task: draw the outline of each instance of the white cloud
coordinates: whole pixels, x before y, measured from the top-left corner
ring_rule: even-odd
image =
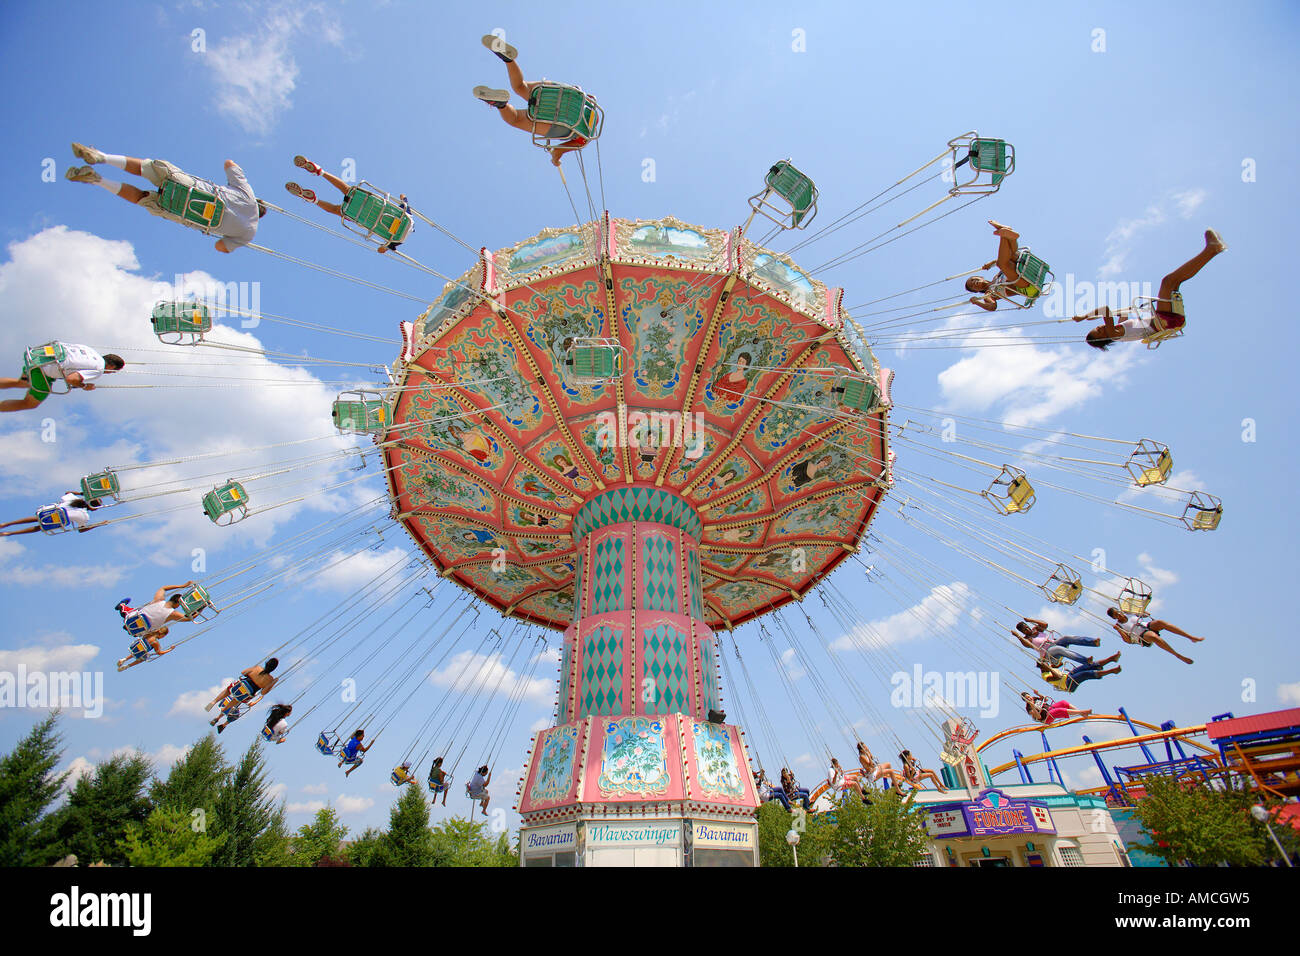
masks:
[[[1277,691],[1278,698],[1281,703],[1300,706],[1300,681],[1293,683],[1279,685]]]
[[[318,784],[305,785],[301,788],[304,794],[320,794],[322,795],[328,793],[329,788],[327,784],[322,783]]]
[[[286,812],[291,813],[304,813],[315,814],[320,810],[325,808],[327,804],[325,801],[313,800],[314,801],[296,802],[290,802],[286,804]]]
[[[343,34],[340,24],[327,16],[319,5],[297,6],[282,4],[272,10],[253,33],[224,37],[213,44],[200,60],[211,70],[216,87],[214,93],[216,108],[250,133],[264,135],[272,129],[279,115],[290,108],[300,72],[292,48],[300,38],[313,36],[335,46],[342,45]]]
[[[336,805],[340,813],[357,813],[362,812],[372,807],[375,803],[374,799],[369,797],[342,795],[338,799]]]
[[[1198,187],[1181,192],[1173,193],[1152,204],[1138,217],[1121,220],[1106,238],[1105,260],[1099,271],[1101,277],[1110,278],[1123,272],[1135,240],[1143,233],[1168,221],[1171,205],[1178,216],[1186,220],[1196,213],[1207,197],[1207,191]]]
[[[500,652],[487,655],[467,650],[458,653],[448,661],[445,667],[432,673],[430,680],[433,684],[459,693],[484,688],[494,689],[497,695],[505,696],[515,692],[523,675],[507,667]],[[528,679],[523,699],[536,704],[548,704],[553,702],[554,681],[533,677]]]
[[[947,406],[958,413],[983,412],[997,405],[999,419],[1013,425],[1036,425],[1112,391],[1123,382],[1123,375],[1138,363],[1140,357],[1135,350],[1111,349],[1104,353],[1086,354],[1078,350],[1047,348],[1029,344],[1012,348],[991,347],[981,348],[979,336],[970,336],[962,342],[973,351],[938,374],[937,381]],[[1017,335],[1019,330],[998,330],[1009,335]]]
[[[840,651],[856,648],[869,653],[883,646],[902,643],[949,630],[957,625],[963,613],[974,599],[968,584],[958,581],[951,584],[938,585],[918,604],[885,618],[859,624],[851,631],[832,642],[831,650]]]
[[[0,650],[0,671],[15,672],[22,665],[28,672],[81,672],[99,653],[99,647],[91,644],[68,644],[60,646],[32,646],[10,650]]]
[[[167,717],[179,716],[210,717],[209,713],[203,707],[225,688],[226,684],[220,683],[209,688],[184,692],[177,697],[168,712]]]
[[[788,648],[780,654],[780,661],[790,681],[794,682],[806,676],[806,672],[796,658],[796,652],[794,648]]]
[[[376,579],[399,560],[410,556],[410,551],[399,546],[380,551],[363,550],[344,558],[344,552],[336,551],[285,579],[289,583],[312,572],[314,566],[325,569],[312,576],[306,587],[311,590],[346,590],[355,589],[359,582]]]
[[[57,329],[62,337],[125,356],[128,368],[110,377],[93,393],[56,397],[59,426],[58,443],[30,442],[31,420],[18,421],[25,413],[0,416],[0,484],[6,495],[31,496],[21,509],[29,512],[78,482],[87,461],[121,465],[321,437],[288,453],[292,458],[338,453],[357,444],[332,432],[328,412],[335,393],[306,369],[276,364],[260,355],[209,348],[172,348],[162,360],[148,318],[154,303],[177,293],[142,276],[131,244],[56,226],[8,246],[10,260],[0,265],[0,352],[11,355],[51,338],[48,315],[76,315],[75,328]],[[200,511],[198,490],[104,510],[100,515],[112,519],[139,512],[147,516],[130,522],[138,554],[163,553],[147,546],[183,540],[213,552],[237,542],[264,546],[277,526],[309,508],[332,515],[355,506],[346,493],[327,493],[258,515],[231,528],[215,528]],[[287,455],[271,451],[227,454],[215,459],[124,474],[122,485],[128,498],[132,488],[175,482],[171,487],[207,486],[216,479],[199,477],[218,470],[239,478],[274,469]],[[340,461],[247,485],[254,511],[346,480],[322,471],[341,471]],[[263,343],[231,318],[220,319],[207,338],[216,343],[261,350]],[[206,378],[224,383],[222,365],[235,366],[238,378],[293,383],[259,389],[186,387]],[[219,284],[213,276],[198,271],[181,277],[181,295],[191,289],[203,292]],[[69,573],[93,576],[97,584],[109,583],[113,572],[102,568],[73,568]],[[180,227],[166,223],[180,242],[197,240]],[[141,226],[149,217],[120,203],[123,216],[138,216]],[[21,577],[31,581],[44,571],[23,566]]]
[[[61,771],[70,771],[65,783],[66,789],[71,790],[82,777],[93,776],[96,764],[85,757],[80,756],[75,758],[65,767]]]

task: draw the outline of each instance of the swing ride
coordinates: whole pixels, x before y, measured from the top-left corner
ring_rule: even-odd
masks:
[[[1145,583],[1026,531],[1039,496],[1070,495],[1193,532],[1217,529],[1223,503],[1203,490],[1169,488],[1173,454],[1165,444],[955,416],[894,402],[894,372],[879,365],[876,350],[1040,343],[1029,322],[955,310],[969,304],[958,288],[941,299],[879,307],[971,273],[961,273],[852,307],[822,275],[997,193],[1017,167],[1014,146],[972,131],[954,138],[929,162],[782,253],[771,244],[811,225],[826,198],[790,158],[769,166],[742,226],[728,229],[600,212],[587,179],[585,148],[599,143],[605,113],[580,88],[542,82],[528,102],[535,146],[574,150],[591,216],[477,255],[461,275],[447,278],[395,246],[412,237],[415,218],[452,235],[409,203],[363,181],[344,194],[341,239],[393,250],[386,258],[445,281],[440,295],[403,316],[400,355],[349,363],[250,350],[224,341],[220,310],[200,300],[159,301],[148,318],[161,345],[252,351],[286,366],[317,361],[375,370],[378,381],[349,380],[317,418],[334,432],[288,442],[101,469],[80,480],[86,498],[139,509],[108,524],[149,515],[150,500],[177,494],[219,527],[382,475],[384,488],[359,507],[211,575],[181,594],[184,614],[205,624],[169,651],[318,575],[378,548],[394,522],[414,545],[258,659],[284,658],[276,686],[293,686],[293,724],[310,726],[317,752],[353,773],[403,709],[433,681],[442,688],[390,771],[393,786],[420,785],[445,795],[471,748],[491,774],[543,660],[559,659],[554,722],[534,735],[518,793],[522,845],[584,845],[588,860],[620,861],[620,845],[650,821],[665,834],[644,863],[750,865],[756,860],[757,750],[786,760],[735,636],[742,627],[771,658],[801,733],[832,751],[786,665],[796,659],[849,745],[863,714],[909,756],[866,679],[885,684],[908,664],[864,619],[859,584],[908,608],[924,628],[993,669],[1009,660],[1007,688],[1029,688],[1022,651],[1006,637],[1023,612],[944,584],[961,579],[904,539],[918,534],[1019,587],[1105,624],[1103,605],[1142,616],[1155,597]],[[794,257],[921,186],[939,190],[920,211],[809,269]],[[221,222],[217,197],[168,185],[161,208],[206,233]],[[1022,247],[1015,268],[1028,285],[1006,298],[1024,313],[1052,288],[1052,268]],[[971,731],[943,694],[921,706],[915,722],[942,742]],[[815,811],[876,784],[864,768],[811,792]],[[123,625],[133,639],[119,670],[154,660],[147,621],[134,614]],[[220,711],[230,722],[266,696],[250,676],[238,677]],[[28,350],[23,367],[33,375],[64,357],[58,341]],[[396,290],[253,243],[250,248],[378,289]],[[388,344],[379,336],[259,313],[257,317]],[[964,750],[944,750],[944,779],[959,787]],[[912,462],[941,461],[943,477],[896,465],[904,451]],[[68,529],[66,511],[37,517],[49,533]],[[722,678],[733,688],[737,723],[723,712]],[[271,211],[328,233],[335,230],[266,203]],[[316,442],[319,453],[289,459],[285,447]],[[355,694],[339,702],[334,678],[353,680]],[[1154,330],[1150,348],[1183,330]],[[757,239],[748,230],[760,218],[772,227]]]

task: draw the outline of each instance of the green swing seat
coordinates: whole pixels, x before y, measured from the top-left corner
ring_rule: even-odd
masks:
[[[1015,148],[1004,140],[980,136],[972,131],[950,140],[953,185],[949,190],[950,195],[985,194],[997,192],[1005,178],[1013,173],[1015,168]],[[961,178],[958,170],[965,165],[972,174],[964,182]]]
[[[51,363],[61,367],[66,359],[66,351],[62,343],[56,341],[25,349],[21,376],[26,378],[34,389],[51,394],[66,394],[71,389],[61,375],[53,376],[46,373],[41,367]],[[56,388],[56,382],[63,387]]]
[[[197,617],[205,611],[211,610],[215,614],[216,610],[213,606],[209,592],[201,585],[196,584],[180,593],[180,610],[189,617]]]
[[[223,525],[233,524],[247,516],[248,495],[240,483],[229,479],[225,484],[218,486],[204,495],[202,500],[204,512],[214,524]]]
[[[614,339],[578,339],[569,349],[565,359],[565,366],[571,381],[580,384],[601,384],[614,381],[623,373],[622,348]]]
[[[86,476],[81,479],[80,484],[82,495],[87,501],[108,498],[119,501],[120,491],[119,482],[117,477],[111,470]]]
[[[341,431],[348,432],[373,433],[383,432],[390,423],[391,417],[387,403],[379,393],[366,391],[343,392],[333,404],[332,411],[333,424]]]
[[[812,179],[800,171],[788,159],[777,162],[770,168],[764,179],[765,189],[749,199],[753,211],[786,229],[804,228],[815,218],[819,193]],[[767,200],[773,195],[779,197],[789,208],[784,208]]]
[[[530,94],[527,115],[533,125],[533,143],[547,149],[575,139],[583,141],[577,145],[584,145],[599,138],[603,123],[604,115],[595,98],[577,87],[543,81]]]
[[[378,237],[383,244],[403,242],[411,234],[413,222],[412,217],[397,201],[371,184],[364,181],[348,191],[341,208],[345,226],[367,238]]]
[[[864,378],[854,377],[845,377],[833,387],[832,394],[837,396],[840,404],[856,411],[868,411],[877,404],[878,391],[874,382]]]
[[[155,335],[163,344],[180,344],[195,345],[204,340],[204,335],[212,329],[211,313],[207,305],[201,302],[160,301],[155,305],[151,314],[151,321]]]
[[[185,222],[196,226],[207,233],[219,226],[224,212],[224,203],[212,193],[201,189],[197,186],[187,186],[169,179],[159,190],[159,204],[160,208]]]

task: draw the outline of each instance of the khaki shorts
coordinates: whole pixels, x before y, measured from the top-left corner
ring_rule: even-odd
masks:
[[[157,159],[147,159],[142,162],[142,175],[160,190],[167,181],[174,181],[186,187],[193,187],[198,182],[195,178],[168,161]],[[146,195],[138,204],[154,215],[172,219],[177,218],[162,209],[159,203],[159,194],[155,192]]]

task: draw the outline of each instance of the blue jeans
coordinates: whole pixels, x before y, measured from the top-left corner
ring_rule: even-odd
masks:
[[[1095,663],[1093,664],[1083,664],[1072,669],[1066,682],[1066,688],[1067,692],[1073,692],[1081,682],[1094,679],[1100,679],[1102,665]]]
[[[1101,642],[1100,638],[1092,638],[1072,636],[1064,636],[1049,644],[1045,650],[1045,657],[1059,661],[1062,657],[1084,665],[1088,663],[1086,657],[1075,652],[1067,650],[1067,646],[1082,646],[1099,647]]]
[[[775,800],[781,803],[788,813],[791,809],[789,801],[784,792],[778,788],[771,788],[768,793],[767,800]]]

